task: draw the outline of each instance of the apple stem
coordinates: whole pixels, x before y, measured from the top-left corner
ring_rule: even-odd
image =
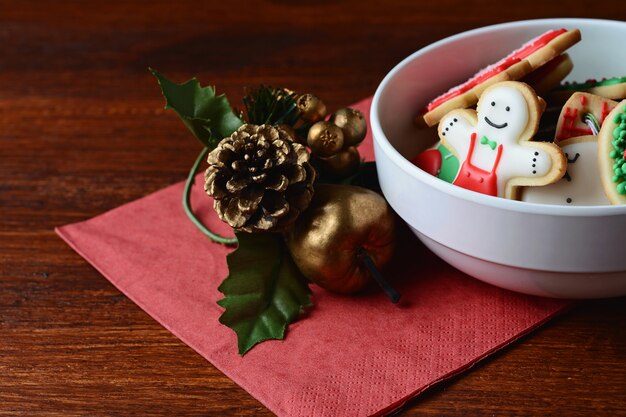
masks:
[[[358,255],[359,259],[362,263],[369,271],[374,279],[377,283],[382,289],[388,297],[392,303],[397,304],[400,299],[400,295],[383,276],[380,272],[367,252],[364,248],[360,247],[358,251]]]

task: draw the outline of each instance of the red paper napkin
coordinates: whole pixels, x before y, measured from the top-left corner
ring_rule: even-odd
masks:
[[[394,261],[384,274],[403,295],[401,305],[392,305],[380,291],[357,297],[338,296],[314,287],[315,306],[306,318],[290,326],[285,340],[263,342],[243,357],[238,355],[235,332],[217,322],[222,310],[215,302],[223,296],[216,289],[227,274],[225,257],[229,250],[211,242],[189,222],[181,207],[183,184],[179,183],[87,221],[61,227],[56,232],[120,290],[160,323],[279,416],[356,416],[379,415],[394,410],[432,385],[462,371],[545,322],[566,306],[566,302],[520,295],[484,284],[452,268],[433,255],[409,233],[402,234]],[[193,191],[192,200],[197,212],[212,229],[224,233],[230,232],[212,210],[212,203],[198,184]],[[371,136],[360,147],[363,157],[373,159]],[[354,106],[369,115],[370,98]]]

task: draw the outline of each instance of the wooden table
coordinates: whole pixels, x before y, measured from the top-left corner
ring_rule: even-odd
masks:
[[[479,8],[459,0],[442,0],[435,2],[395,1],[385,6],[359,1],[342,2],[236,1],[142,1],[92,2],[61,0],[50,2],[0,0],[0,415],[63,415],[266,416],[269,411],[132,303],[54,234],[53,227],[91,217],[183,179],[200,148],[173,113],[163,111],[163,100],[147,67],[152,66],[181,82],[196,74],[205,84],[215,84],[236,103],[240,101],[243,86],[263,83],[318,94],[332,110],[372,94],[386,72],[408,54],[445,36],[484,25],[519,19],[559,16],[626,19],[626,3],[619,1],[569,2],[566,7],[540,0],[526,0],[514,3],[489,1]],[[626,304],[624,298],[584,303],[461,376],[432,389],[402,411],[402,415],[626,415]]]

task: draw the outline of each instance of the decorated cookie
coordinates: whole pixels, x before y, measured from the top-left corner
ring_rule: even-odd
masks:
[[[576,92],[567,101],[562,109],[557,123],[555,135],[555,142],[577,136],[592,135],[598,134],[593,125],[601,126],[605,119],[613,108],[617,105],[617,102],[595,95],[587,93]]]
[[[481,95],[476,111],[464,109],[453,110],[442,119],[438,128],[441,143],[457,156],[462,165],[453,184],[484,194],[512,199],[519,199],[519,186],[540,186],[555,182],[564,175],[566,167],[565,156],[558,146],[551,143],[531,142],[533,136],[537,129],[540,115],[543,110],[542,103],[529,85],[519,82],[506,81],[492,85]]]
[[[433,100],[428,104],[423,115],[418,116],[417,123],[421,124],[425,123],[429,126],[435,125],[445,114],[454,109],[467,108],[475,104],[483,91],[489,86],[501,81],[518,80],[540,67],[559,55],[581,39],[580,30],[573,30],[559,29],[549,31],[531,40],[518,49],[499,61],[483,69],[461,85],[456,86]]]
[[[598,138],[598,162],[601,182],[605,193],[611,204],[626,204],[626,100],[623,100],[611,111],[602,125]]]
[[[626,76],[621,77],[605,78],[600,80],[590,79],[582,83],[576,82],[567,82],[562,84],[549,94],[548,101],[556,103],[563,103],[568,100],[571,95],[576,92],[585,92],[618,101],[626,98]]]
[[[434,147],[420,153],[415,157],[411,161],[413,164],[432,175],[437,177],[447,182],[452,183],[456,177],[459,169],[459,160],[453,153],[440,143],[437,143]]]
[[[573,63],[568,54],[561,54],[536,70],[532,72],[520,80],[530,85],[534,89],[537,94],[541,96],[558,87],[563,79],[570,73],[573,68]]]
[[[598,173],[598,147],[597,136],[588,135],[562,140],[559,144],[565,154],[567,161],[567,170],[564,176],[555,183],[540,187],[525,187],[522,193],[522,201],[546,204],[579,206],[598,205],[606,205],[610,204],[604,192]]]

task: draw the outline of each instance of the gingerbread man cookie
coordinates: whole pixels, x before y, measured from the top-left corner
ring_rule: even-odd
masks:
[[[599,131],[594,131],[596,128],[589,127],[596,125],[600,127],[610,112],[617,104],[617,102],[595,95],[581,92],[576,92],[567,101],[562,109],[557,123],[555,137],[555,142],[574,137],[589,135],[597,135]]]
[[[626,100],[622,100],[608,115],[600,130],[598,137],[598,162],[601,182],[605,193],[612,204],[626,204]]]
[[[610,204],[603,190],[598,173],[598,147],[597,136],[580,136],[562,140],[559,144],[565,154],[568,163],[565,175],[556,183],[540,187],[525,187],[522,194],[522,201],[545,204],[581,206],[596,205],[606,205]]]
[[[464,83],[454,87],[430,102],[425,109],[425,114],[418,116],[415,122],[419,125],[425,123],[429,126],[434,126],[445,114],[454,109],[471,107],[477,102],[478,98],[487,87],[501,81],[518,80],[545,64],[579,41],[581,37],[579,30],[558,29],[549,31],[531,40],[499,61],[481,70]]]
[[[438,127],[441,143],[457,156],[461,164],[459,171],[453,183],[464,188],[490,195],[514,199],[519,199],[519,186],[540,186],[555,182],[562,177],[566,169],[566,161],[563,153],[557,145],[550,143],[530,142],[537,129],[540,115],[545,105],[528,85],[520,82],[506,81],[493,85],[483,92],[478,103],[477,110],[457,109],[445,115]]]

